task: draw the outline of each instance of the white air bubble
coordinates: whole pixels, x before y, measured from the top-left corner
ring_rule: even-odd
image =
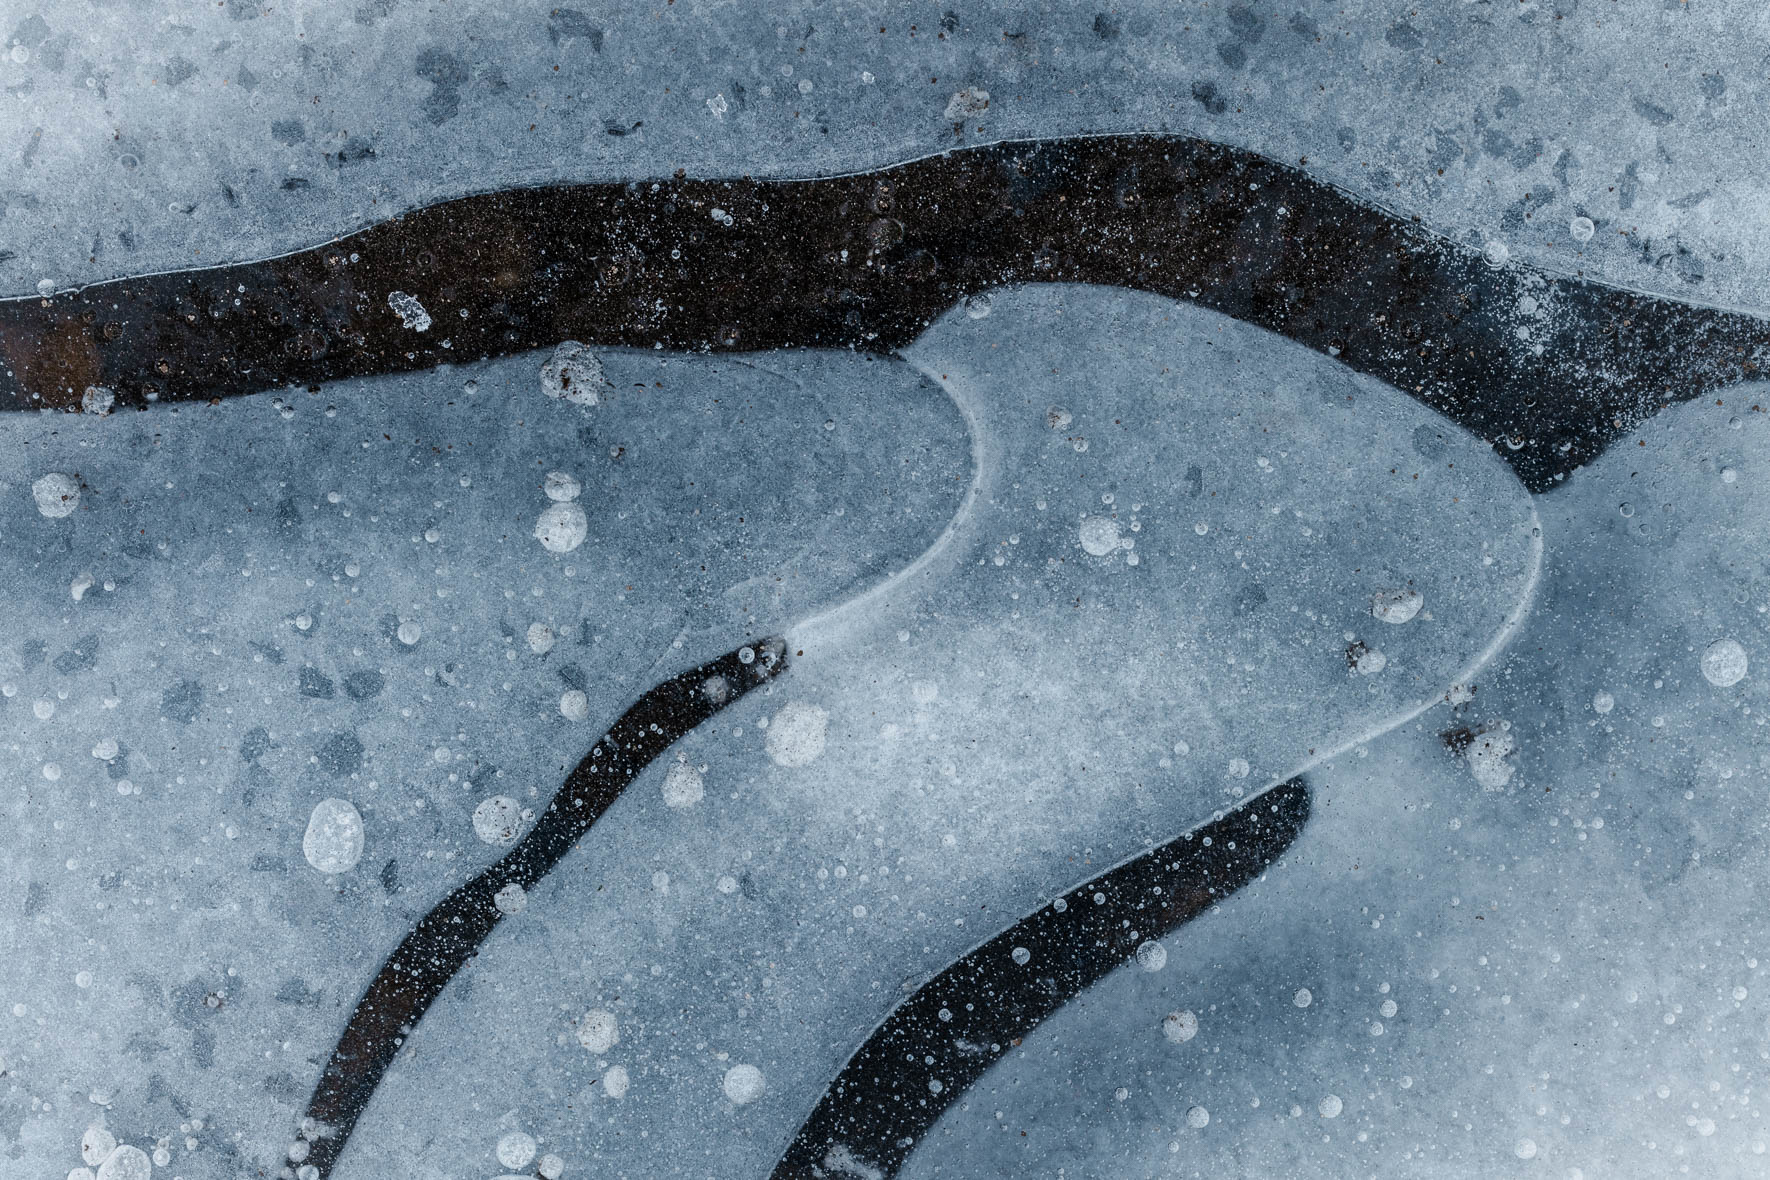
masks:
[[[739,1064],[729,1069],[724,1075],[722,1086],[725,1096],[736,1105],[743,1105],[755,1101],[763,1095],[765,1088],[765,1080],[763,1074],[755,1065]]]
[[[306,860],[315,870],[328,875],[349,872],[360,861],[364,847],[364,825],[360,813],[350,801],[327,797],[314,806],[303,840],[303,853]]]
[[[533,535],[547,551],[554,553],[567,553],[576,549],[587,538],[588,518],[583,508],[575,502],[554,502],[541,513],[534,527]]]
[[[1192,1039],[1198,1032],[1199,1024],[1197,1016],[1190,1010],[1179,1010],[1167,1014],[1162,1023],[1162,1031],[1165,1038],[1174,1043],[1184,1043]]]
[[[1116,551],[1119,546],[1120,536],[1118,524],[1111,517],[1091,516],[1083,519],[1080,525],[1079,536],[1081,547],[1089,554],[1095,556],[1105,556]]]
[[[1135,957],[1138,964],[1145,972],[1154,973],[1163,969],[1167,960],[1167,951],[1158,941],[1146,940],[1137,947]]]
[[[476,836],[486,844],[497,846],[513,843],[520,832],[522,824],[521,809],[516,800],[507,796],[492,796],[481,801],[473,811],[472,825]]]
[[[807,766],[821,756],[825,749],[828,718],[827,710],[802,702],[790,702],[776,713],[767,729],[765,745],[770,758],[780,766],[794,768]]]
[[[555,471],[547,474],[543,483],[543,489],[548,499],[555,502],[568,502],[578,498],[582,490],[579,480],[565,472]]]
[[[591,1053],[600,1056],[609,1052],[620,1040],[617,1017],[609,1010],[597,1008],[585,1013],[578,1023],[577,1038],[581,1046]]]
[[[540,375],[542,390],[546,396],[586,407],[599,405],[600,391],[608,385],[600,359],[584,344],[569,340],[558,345],[550,358],[543,364]]]
[[[685,762],[677,762],[669,768],[662,785],[663,800],[668,808],[679,809],[691,807],[704,798],[704,779],[701,770]]]
[[[1711,643],[1701,655],[1700,665],[1703,676],[1713,685],[1724,688],[1733,686],[1746,676],[1748,669],[1748,657],[1745,649],[1739,642],[1731,638],[1724,638]]]
[[[32,492],[38,511],[46,518],[62,518],[70,515],[79,507],[81,491],[78,481],[68,474],[61,472],[50,472],[32,483]]]
[[[496,1148],[496,1155],[501,1165],[507,1168],[518,1169],[526,1167],[533,1158],[537,1147],[534,1137],[520,1131],[511,1131],[499,1138]]]

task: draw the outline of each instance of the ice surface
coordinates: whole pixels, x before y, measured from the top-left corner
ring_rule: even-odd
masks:
[[[1316,799],[1311,826],[1273,870],[1061,1011],[958,1102],[911,1158],[905,1176],[1760,1176],[1769,1165],[1761,1092],[1769,1045],[1763,798],[1770,396],[1753,385],[1666,410],[1548,495],[1527,497],[1497,456],[1412,399],[1253,329],[1147,295],[1048,287],[974,295],[898,358],[805,352],[724,357],[560,347],[443,371],[126,415],[95,385],[76,416],[0,416],[0,769],[11,837],[0,886],[0,1176],[198,1180],[275,1172],[349,1009],[386,955],[434,902],[501,853],[614,715],[659,678],[765,634],[790,637],[792,669],[654,764],[547,881],[497,898],[505,923],[409,1038],[337,1176],[765,1176],[831,1076],[894,1004],[940,967],[1057,892],[1306,768]],[[1340,4],[887,9],[851,4],[591,6],[150,3],[0,8],[0,293],[50,293],[95,279],[281,253],[461,192],[565,180],[843,173],[996,138],[1142,130],[1190,132],[1272,154],[1486,253],[1701,301],[1765,308],[1762,5]],[[445,326],[398,292],[381,314],[429,337]]]

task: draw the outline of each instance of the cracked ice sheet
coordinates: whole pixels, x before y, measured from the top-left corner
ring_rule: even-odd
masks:
[[[643,1171],[762,1176],[843,1060],[909,987],[1054,893],[1445,694],[1522,606],[1537,567],[1532,506],[1495,455],[1398,393],[1239,324],[1152,297],[1088,288],[1040,288],[998,295],[984,320],[955,310],[910,351],[910,360],[951,389],[976,438],[976,489],[933,554],[854,602],[789,626],[790,671],[680,744],[679,753],[704,776],[705,802],[679,811],[664,803],[673,755],[647,772],[435,1006],[354,1134],[346,1165],[370,1174],[419,1162],[439,1175],[484,1155],[506,1110],[571,1160]],[[1411,581],[1425,596],[1421,615],[1398,627],[1371,617],[1372,592]],[[620,1043],[596,1055],[579,1045],[576,1023],[593,1008],[616,1014]],[[761,1068],[766,1093],[740,1108],[722,1098],[721,1078],[739,1062]],[[1082,546],[1084,519],[1113,521],[1133,547],[1093,555]],[[822,711],[822,750],[786,758],[780,725],[802,737],[808,711]],[[1382,672],[1364,676],[1347,666],[1348,631],[1389,655]]]
[[[1718,639],[1734,638],[1755,659],[1770,648],[1761,553],[1770,538],[1770,439],[1761,386],[1742,386],[1716,404],[1671,409],[1540,504],[1547,552],[1541,603],[1473,701],[1453,715],[1440,711],[1319,771],[1316,818],[1276,870],[1173,940],[1163,973],[1121,971],[1050,1021],[939,1126],[904,1176],[1013,1175],[1034,1166],[1091,1175],[1106,1163],[1132,1176],[1176,1166],[1209,1174],[1496,1176],[1528,1159],[1551,1176],[1759,1175],[1770,1133],[1754,1096],[1770,1037],[1762,1007],[1770,970],[1759,912],[1770,878],[1763,855],[1766,692],[1759,677],[1720,687],[1702,675],[1702,653]],[[1519,737],[1518,772],[1505,793],[1484,793],[1443,745],[1443,731],[1506,717]],[[1183,1045],[1164,1040],[1160,1022],[1174,1009],[1197,1012],[1200,1032]],[[1211,1116],[1202,1129],[1185,1121],[1195,1105]],[[1331,1094],[1343,1109],[1330,1121],[1320,1107]]]

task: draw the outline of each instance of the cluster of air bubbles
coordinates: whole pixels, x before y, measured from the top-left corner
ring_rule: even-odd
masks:
[[[128,1144],[119,1144],[112,1132],[100,1124],[93,1124],[86,1129],[81,1138],[80,1153],[87,1166],[75,1168],[67,1174],[69,1180],[151,1180],[154,1160],[141,1148]],[[162,1165],[170,1163],[170,1156],[158,1151],[159,1161]]]
[[[544,479],[544,490],[549,502],[537,520],[533,534],[547,552],[562,554],[575,550],[587,538],[588,522],[585,510],[575,501],[582,491],[579,481],[568,473],[552,472]]]

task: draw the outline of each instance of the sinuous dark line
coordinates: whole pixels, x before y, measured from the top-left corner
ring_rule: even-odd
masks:
[[[804,181],[676,179],[509,190],[451,200],[280,259],[106,282],[69,293],[0,303],[0,409],[80,408],[87,387],[109,389],[123,407],[168,399],[208,399],[499,356],[573,339],[596,344],[716,351],[816,347],[887,351],[906,345],[958,299],[1009,283],[1066,282],[1118,285],[1190,301],[1273,331],[1392,384],[1494,443],[1530,489],[1542,491],[1659,409],[1754,375],[1770,358],[1770,324],[1753,316],[1678,303],[1516,263],[1492,267],[1477,253],[1273,160],[1219,144],[1173,136],[1121,136],[1006,144],[961,150],[859,175]],[[1525,297],[1540,305],[1521,340],[1515,311]]]
[[[283,1176],[319,1180],[329,1176],[359,1118],[402,1044],[449,981],[473,956],[504,915],[495,898],[511,884],[527,890],[543,879],[644,768],[687,733],[786,667],[785,642],[771,639],[743,648],[658,684],[628,709],[574,769],[531,830],[500,861],[454,891],[430,911],[401,942],[360,998],[311,1098],[301,1134]]]
[[[896,1008],[847,1062],[798,1132],[772,1173],[772,1180],[859,1176],[890,1180],[946,1109],[1051,1014],[1133,956],[1142,942],[1160,938],[1259,876],[1294,841],[1311,815],[1308,784],[1298,777],[1265,792],[1222,817],[1098,876],[1027,916],[939,973]]]

